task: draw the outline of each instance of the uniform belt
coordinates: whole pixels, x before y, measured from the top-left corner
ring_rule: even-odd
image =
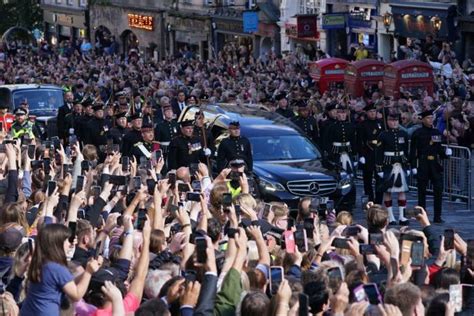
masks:
[[[369,142],[370,144],[377,145],[378,143],[378,141],[377,140],[373,140]]]
[[[350,142],[333,142],[333,146],[337,147],[350,146]]]
[[[399,151],[401,152],[384,152],[385,157],[386,156],[393,157],[401,156],[404,155],[404,151]]]
[[[436,158],[437,157],[433,156],[429,155],[431,156],[426,156],[427,161],[428,160],[431,160],[432,161],[436,159]]]

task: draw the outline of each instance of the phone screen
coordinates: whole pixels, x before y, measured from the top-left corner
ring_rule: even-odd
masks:
[[[349,249],[348,239],[344,238],[335,238],[332,244],[332,246],[337,247],[335,248],[345,249]]]
[[[343,280],[342,272],[340,268],[338,267],[335,267],[328,269],[327,272],[329,279],[329,286],[335,294],[339,288]]]
[[[136,222],[136,226],[137,230],[142,230],[146,220],[147,210],[145,209],[139,209],[138,214],[137,220]]]
[[[283,268],[278,266],[272,266],[270,269],[271,292],[272,295],[275,295],[278,291],[278,289],[280,285],[283,280]]]
[[[207,259],[207,252],[206,254],[207,246],[207,242],[205,238],[203,237],[195,237],[196,250],[197,262],[200,263],[206,263]]]
[[[308,249],[306,231],[303,229],[299,229],[294,232],[295,242],[300,252],[306,252]]]
[[[307,294],[301,293],[299,295],[299,311],[298,315],[301,316],[305,316],[309,315],[309,307],[308,305],[309,303]]]
[[[449,250],[454,249],[454,230],[452,229],[446,229],[444,232],[444,246],[445,250]]]
[[[151,179],[148,179],[146,180],[148,192],[151,195],[153,195],[155,190],[156,184],[155,180]]]
[[[201,190],[201,182],[198,180],[194,180],[194,182],[193,180],[191,186],[193,190],[193,191],[200,192]]]
[[[77,224],[76,222],[69,222],[68,226],[71,231],[71,236],[69,238],[69,242],[72,243],[73,243],[76,236],[76,232]]]
[[[48,181],[48,189],[47,187],[48,192],[48,196],[51,196],[55,190],[56,188],[56,182],[54,181]]]
[[[95,198],[93,199],[98,199],[100,195],[101,191],[101,187],[99,186],[93,186],[91,189],[91,195]]]
[[[381,300],[380,294],[379,292],[376,284],[365,284],[364,287],[365,292],[367,297],[369,300],[370,304],[375,305],[382,303]]]
[[[174,189],[176,184],[176,173],[169,173],[168,175],[168,179],[170,186],[171,189]]]
[[[369,244],[376,245],[382,245],[383,243],[383,234],[379,233],[372,233],[374,234],[369,234]]]
[[[422,266],[424,262],[424,244],[421,242],[416,242],[412,244],[411,252],[412,266]]]
[[[35,157],[35,152],[36,148],[35,145],[28,145],[28,151],[27,149],[28,156],[32,161]]]
[[[85,219],[85,210],[83,209],[79,209],[77,212],[77,218],[80,219]]]
[[[29,253],[32,254],[33,254],[34,248],[34,240],[32,238],[28,238],[28,245]]]
[[[307,238],[312,239],[314,236],[314,219],[312,218],[306,218],[305,217],[303,226],[306,231],[307,237]]]
[[[186,200],[190,201],[199,202],[200,202],[201,198],[200,200],[200,193],[192,192],[187,192],[186,196]]]
[[[231,206],[232,204],[232,195],[229,193],[224,193],[222,197],[222,205],[225,206]]]
[[[102,242],[100,241],[98,242],[97,242],[94,254],[94,258],[97,259],[98,259],[99,256],[101,251]]]
[[[83,190],[84,188],[85,181],[85,177],[81,175],[82,176],[78,176],[77,179],[76,184],[76,188],[75,192],[79,192]]]
[[[453,303],[454,304],[455,312],[461,312],[462,310],[463,304],[463,300],[462,285],[460,284],[453,284],[449,286],[449,301]]]
[[[123,158],[122,156],[122,171],[124,172],[128,172],[130,169],[130,158],[128,156],[124,156]]]
[[[133,178],[134,182],[133,181],[134,185],[134,188],[137,192],[141,187],[141,177],[139,176],[137,176]]]

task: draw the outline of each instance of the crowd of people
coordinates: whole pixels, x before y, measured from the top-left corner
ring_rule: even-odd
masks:
[[[58,137],[45,140],[28,120],[28,99],[16,111],[12,131],[0,133],[0,198],[3,202],[0,213],[1,315],[309,315],[472,315],[474,311],[474,242],[450,229],[440,236],[422,199],[429,180],[435,185],[434,222],[442,223],[439,186],[440,161],[452,154],[441,143],[456,144],[473,148],[474,141],[472,104],[474,92],[469,84],[462,90],[441,73],[436,77],[434,98],[422,92],[403,91],[400,99],[385,98],[378,86],[368,89],[364,98],[352,98],[339,88],[319,94],[301,58],[295,54],[254,59],[247,50],[228,46],[213,60],[202,61],[183,57],[145,63],[138,54],[122,56],[106,53],[96,54],[91,47],[72,46],[58,50],[44,45],[38,50],[9,50],[1,64],[0,82],[5,84],[24,83],[50,83],[64,87],[64,105],[57,113]],[[229,122],[228,136],[217,149],[213,133],[206,126],[205,107],[207,103],[251,104],[288,118],[323,151],[325,167],[353,172],[357,164],[364,170],[364,189],[371,202],[345,210],[328,208],[327,200],[302,196],[295,211],[282,202],[265,202],[253,193],[251,143],[241,135],[239,121]],[[421,206],[406,210],[407,171],[417,176]],[[392,209],[392,194],[397,194],[401,225],[416,221],[421,230],[396,225]],[[182,112],[193,106],[202,107],[192,119],[177,121]],[[351,212],[364,212],[365,221],[356,223]]]

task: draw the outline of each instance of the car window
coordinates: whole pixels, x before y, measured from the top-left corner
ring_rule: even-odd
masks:
[[[317,148],[307,139],[299,135],[284,135],[280,136],[275,136],[271,137],[265,136],[259,136],[249,137],[252,146],[253,158],[256,161],[291,160],[316,159],[321,158],[321,156]]]
[[[14,108],[18,108],[23,101],[27,100],[29,107],[29,111],[33,113],[33,115],[35,111],[47,111],[56,110],[63,105],[63,94],[62,90],[50,89],[33,89],[29,90],[23,90],[13,91],[13,100]]]

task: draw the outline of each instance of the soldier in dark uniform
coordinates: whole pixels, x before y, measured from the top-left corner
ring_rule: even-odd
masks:
[[[122,143],[124,136],[130,131],[127,127],[127,120],[126,113],[122,112],[122,113],[117,114],[114,116],[115,120],[115,127],[111,128],[108,132],[107,137],[111,139],[112,139],[113,144],[117,144],[122,145]]]
[[[412,168],[412,174],[417,175],[418,199],[418,204],[426,209],[426,189],[430,180],[433,186],[434,204],[434,223],[444,223],[441,217],[442,207],[443,175],[443,167],[440,159],[445,159],[452,155],[452,150],[449,148],[444,149],[442,145],[442,135],[440,131],[433,127],[433,111],[429,110],[421,113],[422,127],[418,129],[413,133],[411,141],[410,160]]]
[[[201,140],[201,144],[205,149],[208,148],[211,152],[211,156],[213,156],[214,151],[215,153],[214,140],[212,134],[210,130],[206,128],[205,124],[205,120],[204,113],[200,111],[196,112],[195,117],[193,135],[197,137]],[[204,139],[204,132],[206,137]]]
[[[327,132],[330,126],[337,122],[337,112],[336,107],[337,103],[333,102],[327,104],[325,108],[325,112],[326,120],[320,122],[319,127],[320,125],[320,134],[321,138],[320,145],[323,151],[325,150],[326,144],[326,139]],[[323,152],[323,157],[327,157],[328,153],[327,152]]]
[[[132,154],[136,159],[137,162],[139,162],[141,157],[144,157],[148,159],[152,159],[153,152],[159,149],[159,144],[154,141],[154,134],[153,125],[149,124],[144,124],[141,129],[142,141],[137,142],[132,149]]]
[[[334,165],[340,165],[343,170],[350,174],[354,174],[353,165],[351,157],[355,152],[355,128],[353,124],[347,121],[347,108],[341,104],[336,107],[337,111],[337,121],[329,126],[325,135],[326,139],[324,140],[325,146],[325,150],[328,154],[327,159]]]
[[[121,151],[123,156],[131,156],[132,154],[132,148],[134,144],[142,140],[141,130],[142,124],[142,119],[140,113],[136,113],[132,115],[131,115],[129,119],[130,119],[132,129],[128,132],[127,132],[123,138],[123,141]]]
[[[81,142],[85,143],[87,135],[87,126],[89,122],[94,116],[94,111],[92,108],[92,104],[91,100],[86,100],[82,102],[84,114],[83,115],[77,118],[77,120],[74,125],[75,125],[75,133],[77,137]]]
[[[290,109],[288,107],[288,100],[286,94],[287,93],[279,93],[275,98],[275,99],[278,103],[278,107],[275,112],[287,118],[291,118],[295,116],[294,112]]]
[[[155,129],[155,139],[161,143],[165,143],[166,146],[168,146],[170,141],[176,137],[179,133],[180,129],[179,124],[174,118],[173,120],[174,114],[171,105],[167,104],[163,109],[163,121],[158,122]]]
[[[83,115],[83,106],[80,102],[76,100],[71,113],[69,113],[65,116],[65,120],[64,125],[68,135],[75,134],[76,134],[77,130],[77,123],[81,118]]]
[[[99,150],[103,146],[107,144],[107,135],[108,129],[105,124],[103,104],[100,103],[93,106],[94,113],[94,117],[87,123],[86,130],[86,136],[84,142],[86,144],[91,144],[95,146]]]
[[[376,150],[376,160],[378,176],[382,179],[377,190],[383,193],[384,204],[389,213],[389,219],[391,226],[396,224],[392,209],[392,193],[398,193],[399,221],[399,225],[408,225],[409,221],[404,217],[404,213],[406,206],[406,192],[408,191],[407,176],[406,172],[408,165],[408,148],[409,138],[406,132],[399,129],[399,113],[387,113],[387,121],[388,129],[381,132],[378,138],[378,146]]]
[[[376,181],[375,187],[378,187],[380,179],[376,174],[375,154],[378,143],[379,134],[383,131],[382,123],[377,118],[377,111],[374,105],[368,105],[363,109],[366,113],[366,120],[360,123],[358,135],[359,161],[363,174],[364,191],[370,200],[378,204],[382,204],[382,192],[377,191],[374,196],[373,181],[374,177]]]
[[[291,119],[293,123],[299,127],[314,144],[319,144],[320,139],[319,134],[319,128],[316,119],[312,116],[310,116],[310,110],[307,104],[304,100],[299,100],[297,104],[298,108],[298,116],[296,116]]]
[[[229,137],[223,140],[222,141],[219,146],[217,156],[217,166],[218,172],[227,167],[227,164],[231,161],[237,159],[243,159],[247,165],[248,171],[253,171],[253,160],[251,146],[250,141],[245,137],[240,136],[241,133],[240,128],[240,124],[237,120],[229,123]]]
[[[189,120],[181,122],[181,134],[173,139],[170,144],[168,154],[168,169],[170,170],[177,169],[181,167],[188,167],[192,163],[198,163],[205,160],[205,154],[200,142],[199,138],[193,136],[193,129],[194,123],[192,120]]]

